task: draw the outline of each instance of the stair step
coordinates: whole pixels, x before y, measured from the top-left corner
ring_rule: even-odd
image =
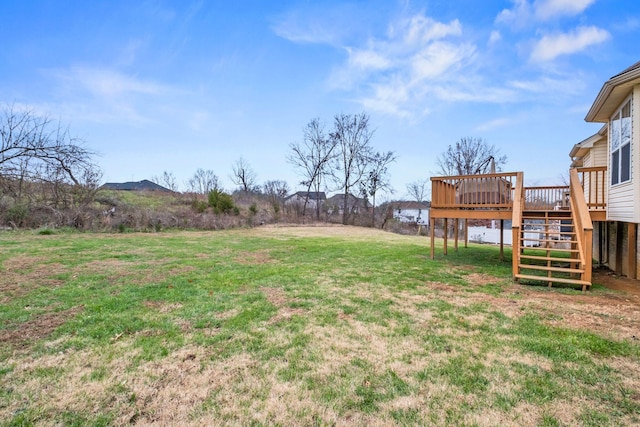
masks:
[[[572,249],[554,248],[546,247],[548,248],[542,247],[524,247],[521,249],[526,250],[533,250],[551,252],[562,252],[577,253],[580,251],[577,249]]]
[[[539,223],[528,223],[525,221],[523,221],[523,225],[534,225],[540,227],[561,227],[559,226],[565,227],[569,227],[569,226],[573,227],[573,223],[569,224],[559,224]]]
[[[573,273],[580,274],[584,273],[584,269],[576,269],[565,267],[553,267],[540,265],[528,264],[519,264],[519,268],[524,269],[529,269],[547,271],[567,273]]]
[[[520,239],[522,242],[527,241],[541,242],[548,243],[577,243],[577,241],[573,240],[547,239],[543,239],[529,238],[523,237]]]
[[[515,277],[519,279],[532,280],[544,282],[555,282],[559,283],[572,284],[591,287],[591,283],[583,280],[575,279],[552,277],[538,276],[534,275],[516,274]]]
[[[569,258],[550,257],[544,256],[529,255],[521,254],[520,257],[522,259],[526,259],[537,260],[555,262],[576,262],[576,260]]]

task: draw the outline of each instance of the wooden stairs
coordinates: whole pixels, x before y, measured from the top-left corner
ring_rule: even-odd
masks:
[[[525,211],[522,215],[522,221],[519,233],[517,270],[514,275],[514,279],[547,283],[550,288],[554,283],[581,286],[583,291],[592,285],[585,277],[586,268],[591,268],[590,263],[585,262],[571,209],[563,210],[537,211]]]

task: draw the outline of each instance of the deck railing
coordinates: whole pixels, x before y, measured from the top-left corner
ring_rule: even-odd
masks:
[[[577,168],[577,172],[581,183],[589,210],[606,210],[607,168],[605,165],[600,167],[585,167]]]
[[[516,183],[517,172],[511,173],[500,173],[439,177],[432,177],[432,195],[431,208],[482,208],[501,209],[512,208]]]
[[[525,187],[525,210],[556,210],[569,207],[569,186],[543,186],[539,187]]]
[[[576,235],[579,258],[583,271],[581,279],[587,282],[591,283],[592,275],[592,249],[593,227],[585,197],[583,193],[582,184],[575,169],[570,169],[570,182],[571,190],[570,201]],[[583,285],[583,291],[587,288]]]

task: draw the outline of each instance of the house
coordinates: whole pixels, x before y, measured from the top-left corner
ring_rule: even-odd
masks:
[[[99,188],[102,189],[115,190],[122,191],[154,191],[169,192],[173,192],[173,191],[160,185],[155,183],[148,180],[144,180],[137,182],[111,183],[106,183]]]
[[[342,193],[334,195],[327,199],[326,205],[326,210],[329,215],[335,214],[339,215],[343,215],[345,195]],[[347,194],[347,208],[350,213],[361,213],[368,212],[370,207],[368,202],[365,199],[359,198],[351,194]]]
[[[407,201],[399,201],[397,202],[392,202],[391,206],[393,210],[393,218],[394,218],[401,222],[423,224],[428,224],[429,220],[429,204],[425,202]]]
[[[639,270],[637,229],[640,222],[640,92],[640,61],[605,82],[585,118],[587,122],[604,123],[597,133],[574,145],[570,151],[571,163],[568,185],[551,187],[523,187],[524,172],[491,173],[479,175],[432,177],[432,197],[430,213],[431,257],[434,258],[434,231],[436,221],[443,221],[443,230],[449,230],[448,221],[454,220],[454,250],[458,249],[459,220],[465,221],[465,230],[469,220],[500,220],[502,231],[506,220],[512,220],[512,274],[515,281],[541,282],[551,286],[558,283],[581,286],[583,291],[591,286],[593,258],[620,274],[635,279],[640,278]],[[448,253],[448,233],[444,233],[444,254]],[[504,233],[500,232],[501,257],[503,255]]]
[[[603,171],[596,180],[585,182],[585,193],[589,202],[602,204],[605,216],[594,223],[593,253],[597,255],[597,259],[619,274],[634,279],[640,279],[637,230],[640,220],[640,61],[612,77],[604,83],[585,118],[587,122],[604,123],[599,132],[576,145],[571,151],[570,155],[574,163],[585,168],[597,168]],[[596,194],[601,199],[595,200]]]
[[[326,201],[326,196],[325,192],[313,192],[299,191],[285,198],[284,203],[286,205],[292,206],[296,206],[303,207],[306,199],[307,202],[307,208],[313,210],[318,206],[322,207],[323,203]]]

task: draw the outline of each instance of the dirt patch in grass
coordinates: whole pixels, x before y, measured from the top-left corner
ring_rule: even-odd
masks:
[[[359,240],[370,241],[374,238],[376,242],[390,242],[415,243],[428,246],[429,242],[425,237],[415,236],[406,236],[393,233],[382,230],[363,227],[349,226],[338,224],[330,224],[325,223],[314,225],[284,225],[280,224],[268,225],[255,229],[254,232],[263,236],[266,235],[282,238],[293,237],[322,237],[341,238],[347,240]]]
[[[145,262],[149,267],[144,269],[136,268],[140,265],[131,261],[126,261],[114,259],[98,260],[92,261],[77,267],[74,271],[75,274],[88,274],[102,276],[111,285],[119,283],[143,285],[151,283],[164,282],[167,278],[177,276],[195,270],[196,267],[188,265],[178,266],[180,267],[163,268],[165,263],[161,261],[151,262]]]
[[[245,265],[259,265],[268,263],[272,261],[269,251],[265,250],[250,252],[245,251],[238,254],[235,258],[235,262]]]
[[[265,296],[268,301],[278,309],[277,313],[269,319],[269,324],[274,324],[289,319],[295,315],[301,315],[305,313],[305,310],[298,308],[292,308],[288,305],[294,300],[288,298],[282,289],[266,287],[259,288],[260,290]]]
[[[8,259],[3,264],[4,269],[0,275],[0,304],[6,303],[13,299],[27,294],[36,289],[43,287],[55,287],[63,285],[65,282],[54,277],[68,271],[66,267],[58,263],[49,263],[47,259],[42,257],[21,256]]]
[[[468,292],[458,286],[435,282],[429,282],[426,286],[437,293],[439,298],[458,307],[473,304],[488,304],[491,310],[500,312],[511,318],[517,317],[528,312],[548,313],[553,314],[552,319],[547,321],[550,325],[592,331],[617,340],[625,339],[640,340],[640,296],[625,292],[593,291],[584,292],[574,291],[563,293],[554,289],[550,291],[545,287],[524,286],[514,283],[501,285],[503,292],[497,296],[475,292]],[[483,274],[481,279],[487,283],[504,283],[504,280]]]
[[[183,306],[181,303],[169,303],[162,301],[146,301],[142,304],[149,308],[155,309],[161,313],[168,313],[180,308]]]
[[[36,341],[47,337],[58,327],[83,310],[84,306],[78,306],[66,310],[44,313],[26,322],[17,325],[13,325],[9,328],[0,330],[0,341],[11,345],[15,347],[25,347]]]

